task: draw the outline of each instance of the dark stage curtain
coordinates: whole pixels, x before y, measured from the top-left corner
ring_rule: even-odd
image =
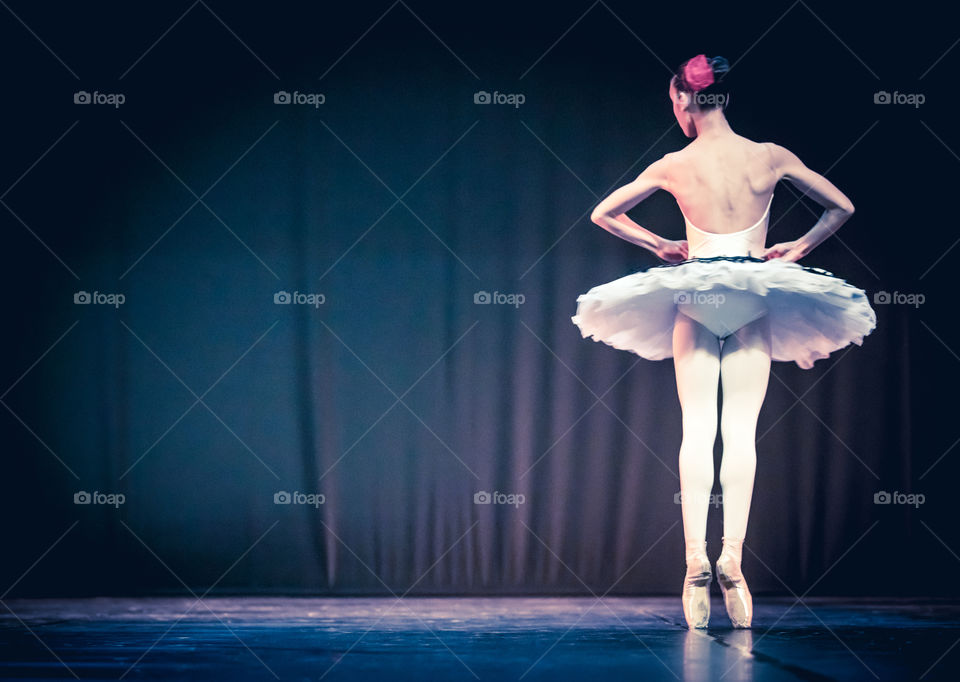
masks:
[[[550,9],[387,3],[337,9],[273,2],[270,9],[199,3],[148,50],[187,8],[119,6],[52,17],[39,6],[20,7],[21,16],[57,55],[11,17],[2,26],[8,91],[3,203],[5,320],[2,389],[4,550],[0,573],[7,596],[181,592],[372,594],[675,594],[684,575],[677,456],[682,431],[672,361],[651,362],[583,338],[571,321],[578,295],[657,259],[591,224],[588,214],[604,195],[684,143],[667,98],[668,68],[703,50],[735,60],[736,89],[727,115],[737,133],[785,145],[847,193],[858,208],[853,219],[805,260],[876,294],[924,295],[924,303],[877,304],[878,327],[862,346],[845,349],[807,371],[775,362],[758,432],[759,461],[744,566],[756,594],[953,594],[959,536],[952,522],[957,431],[955,388],[960,367],[952,325],[957,254],[952,205],[960,144],[944,101],[958,51],[918,79],[955,38],[946,26],[924,25],[893,48],[876,38],[907,18],[873,17],[869,33],[854,10],[816,2],[796,5],[769,6],[761,12],[731,11],[677,33],[675,15],[630,3]],[[769,243],[796,238],[817,220],[819,207],[783,183],[773,203]],[[682,218],[671,196],[661,191],[630,213],[640,223],[671,238],[682,238]],[[926,92],[923,107],[874,105],[874,91]],[[73,103],[77,91],[124,94],[123,105]],[[924,504],[874,504],[879,491],[924,494]],[[123,504],[74,504],[78,491],[120,495]],[[712,559],[719,552],[722,509],[715,508],[708,528]],[[324,102],[274,103],[280,92],[324,95]],[[100,303],[75,304],[78,292],[96,293]],[[476,103],[481,90],[504,101]]]

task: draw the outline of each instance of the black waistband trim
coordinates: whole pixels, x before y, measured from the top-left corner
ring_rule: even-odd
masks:
[[[666,263],[648,267],[639,268],[632,270],[630,274],[645,272],[662,268],[673,268],[682,266],[693,263],[706,263],[723,261],[734,262],[746,262],[765,263],[769,261],[761,258],[750,256],[717,256],[705,258],[696,257],[675,263]],[[803,270],[817,274],[833,277],[837,279],[843,279],[830,272],[820,268],[801,265],[797,263]]]

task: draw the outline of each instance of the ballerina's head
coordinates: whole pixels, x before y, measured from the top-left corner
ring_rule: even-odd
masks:
[[[696,117],[718,112],[721,117],[730,99],[730,92],[725,79],[730,67],[726,59],[720,56],[709,58],[701,54],[682,63],[670,81],[669,92],[676,118],[687,137],[696,137],[697,129],[694,121]]]

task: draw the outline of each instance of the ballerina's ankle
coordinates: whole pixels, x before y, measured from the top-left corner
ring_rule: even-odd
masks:
[[[744,538],[730,538],[723,536],[722,540],[723,544],[722,548],[721,557],[726,556],[731,558],[739,565],[742,560],[742,549]]]
[[[694,541],[686,541],[685,558],[688,564],[689,562],[701,560],[706,557],[706,541]]]

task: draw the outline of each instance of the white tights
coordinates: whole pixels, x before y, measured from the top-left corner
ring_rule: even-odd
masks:
[[[698,322],[678,311],[673,332],[673,347],[678,393],[681,405],[683,435],[679,458],[683,527],[688,550],[705,542],[710,496],[714,481],[713,447],[716,439],[718,383],[722,386],[722,404],[720,426],[723,448],[720,472],[723,506],[723,536],[737,542],[745,537],[752,495],[756,462],[756,429],[759,412],[767,390],[770,368],[770,343],[768,318],[763,317],[744,326],[722,341]]]

